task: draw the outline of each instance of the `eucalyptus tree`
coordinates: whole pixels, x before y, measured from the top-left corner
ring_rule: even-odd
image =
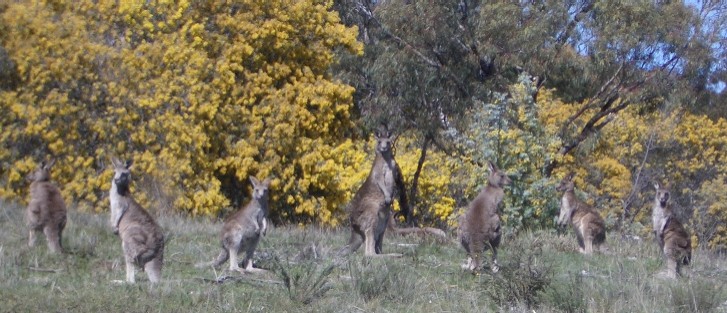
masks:
[[[430,143],[445,148],[438,136],[440,131],[466,122],[474,101],[486,100],[496,91],[506,91],[522,71],[534,75],[539,87],[555,88],[563,101],[583,103],[561,127],[562,145],[559,150],[561,155],[569,154],[588,138],[596,134],[620,112],[633,104],[644,104],[647,111],[662,105],[696,106],[695,100],[712,92],[708,87],[725,80],[725,23],[723,17],[727,5],[711,0],[688,5],[679,1],[605,1],[583,0],[559,1],[481,1],[473,0],[403,1],[339,0],[335,4],[346,23],[359,25],[359,37],[366,45],[364,58],[343,61],[337,72],[357,89],[356,104],[364,124],[369,128],[385,121],[400,131],[412,130],[423,138],[422,160]],[[577,125],[572,123],[594,108],[600,109],[588,116],[586,123]],[[558,164],[549,161],[543,168],[548,176]]]

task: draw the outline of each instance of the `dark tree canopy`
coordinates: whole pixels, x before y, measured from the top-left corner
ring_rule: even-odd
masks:
[[[584,126],[561,125],[564,141],[560,153],[567,154],[610,122],[613,116],[633,104],[645,105],[647,110],[662,105],[677,105],[692,109],[714,108],[724,101],[714,87],[724,86],[727,69],[725,62],[726,4],[710,1],[689,5],[679,1],[487,1],[450,0],[428,1],[380,1],[347,0],[335,2],[344,22],[359,26],[359,37],[366,45],[364,57],[345,60],[340,64],[340,76],[357,88],[356,104],[364,124],[371,127],[385,121],[396,129],[407,130],[436,139],[439,131],[466,121],[469,110],[475,101],[486,101],[493,91],[505,91],[523,70],[534,76],[540,86],[554,88],[563,101],[582,103],[582,109],[575,112],[570,120],[575,120],[590,109],[599,108]],[[558,165],[545,164],[549,171]]]

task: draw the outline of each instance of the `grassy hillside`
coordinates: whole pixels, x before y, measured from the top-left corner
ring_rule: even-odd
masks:
[[[551,230],[526,233],[504,240],[500,256],[501,271],[496,274],[486,273],[476,276],[460,270],[460,265],[465,259],[464,251],[455,241],[445,242],[415,237],[386,237],[384,245],[385,252],[400,252],[407,256],[399,259],[372,259],[361,257],[362,251],[346,259],[334,259],[334,253],[347,241],[348,229],[324,230],[313,227],[286,227],[269,229],[267,237],[262,240],[255,258],[256,266],[272,270],[269,274],[243,276],[223,270],[195,269],[194,263],[210,260],[219,252],[218,233],[221,223],[175,217],[160,218],[160,222],[168,237],[162,283],[151,287],[144,273],[137,271],[137,285],[113,283],[125,277],[120,241],[107,226],[107,216],[71,212],[62,243],[69,253],[60,256],[48,254],[43,235],[35,248],[28,248],[22,206],[0,202],[0,312],[355,312],[645,312],[727,312],[727,260],[701,250],[695,252],[692,265],[686,268],[685,277],[676,281],[659,278],[665,266],[652,240],[625,240],[614,234],[608,236],[609,247],[606,253],[589,257],[578,254],[573,234],[559,236]],[[228,278],[223,282],[216,282],[219,277]]]

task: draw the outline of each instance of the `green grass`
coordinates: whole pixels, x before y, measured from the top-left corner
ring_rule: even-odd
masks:
[[[221,224],[202,219],[164,217],[159,220],[168,237],[162,283],[152,287],[143,272],[137,271],[137,285],[113,283],[126,277],[119,239],[109,230],[106,213],[99,215],[71,212],[62,243],[67,251],[64,255],[49,254],[42,235],[34,248],[28,248],[22,206],[0,202],[0,312],[425,312],[727,312],[727,260],[702,250],[695,251],[692,265],[684,269],[685,276],[676,281],[660,278],[658,274],[666,267],[652,240],[627,241],[614,234],[608,234],[608,252],[587,257],[576,252],[575,238],[571,234],[560,236],[549,230],[525,232],[503,241],[499,256],[500,272],[473,275],[460,269],[466,255],[455,239],[445,242],[424,238],[387,236],[384,245],[385,252],[403,253],[405,257],[396,259],[364,258],[360,249],[355,255],[341,259],[334,256],[347,240],[348,229],[333,230],[293,226],[270,229],[256,251],[255,264],[271,272],[257,275],[241,275],[223,270],[193,268],[196,262],[212,260],[219,251],[218,232]],[[221,283],[215,281],[222,276],[230,278]]]

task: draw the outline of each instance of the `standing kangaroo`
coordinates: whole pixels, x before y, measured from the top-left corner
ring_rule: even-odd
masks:
[[[35,245],[36,237],[36,232],[42,230],[46,237],[48,246],[51,251],[55,253],[63,253],[61,240],[63,228],[65,227],[67,210],[63,199],[61,196],[59,188],[50,181],[50,170],[56,160],[52,160],[47,164],[41,162],[38,168],[27,177],[33,182],[30,185],[30,200],[26,212],[26,220],[29,231],[29,240],[28,244],[31,248]]]
[[[151,283],[157,283],[161,278],[161,272],[163,264],[164,238],[161,229],[149,213],[142,208],[130,195],[130,187],[131,179],[130,168],[132,164],[131,160],[124,163],[113,157],[112,161],[115,171],[109,195],[111,210],[110,223],[114,233],[120,235],[126,266],[126,282],[135,283],[135,266],[143,267]]]
[[[656,191],[655,200],[652,212],[652,225],[655,238],[658,244],[660,249],[663,250],[663,245],[664,245],[662,233],[668,217],[672,215],[671,209],[668,206],[668,202],[670,195],[669,191],[665,188],[661,188],[660,184],[658,182],[654,184]]]
[[[230,270],[242,272],[264,272],[264,270],[253,267],[252,257],[262,235],[266,233],[267,225],[266,218],[268,211],[268,190],[271,179],[268,178],[261,182],[251,175],[249,178],[253,186],[252,199],[243,209],[239,210],[227,218],[223,225],[221,233],[221,240],[222,250],[216,259],[210,262],[202,263],[195,265],[199,268],[209,266],[219,267],[230,258]],[[240,268],[238,264],[237,255],[244,250],[246,254],[243,260],[244,268]]]
[[[467,253],[467,263],[463,265],[464,269],[475,271],[479,270],[482,264],[482,255],[488,248],[492,250],[492,257],[493,263],[492,268],[493,272],[497,272],[499,268],[497,264],[497,249],[500,243],[502,234],[498,209],[498,205],[502,202],[504,195],[503,187],[511,183],[511,179],[506,175],[504,171],[499,170],[492,162],[488,162],[488,166],[490,173],[488,180],[488,184],[469,205],[468,209],[459,219],[459,226],[458,233],[460,242]]]
[[[669,191],[655,182],[656,195],[652,215],[653,225],[656,239],[667,260],[667,277],[671,278],[675,278],[681,275],[681,265],[688,265],[691,260],[691,243],[689,235],[682,224],[673,213],[668,202],[670,195]]]
[[[561,202],[560,214],[557,222],[558,226],[563,227],[569,222],[573,226],[581,253],[592,254],[595,245],[597,250],[605,240],[605,223],[603,219],[597,211],[589,205],[577,198],[574,191],[574,183],[573,181],[574,173],[569,173],[560,183],[556,188],[557,191],[564,192]]]
[[[391,206],[395,192],[399,187],[403,186],[403,178],[399,167],[394,159],[392,148],[393,144],[393,136],[385,129],[375,133],[376,143],[376,154],[371,171],[365,182],[356,193],[349,205],[348,210],[350,214],[351,236],[347,246],[341,250],[341,254],[349,254],[355,252],[363,243],[365,247],[364,254],[368,256],[383,256],[400,257],[402,254],[382,254],[383,237],[391,218]],[[400,203],[406,203],[405,192],[399,190]]]

